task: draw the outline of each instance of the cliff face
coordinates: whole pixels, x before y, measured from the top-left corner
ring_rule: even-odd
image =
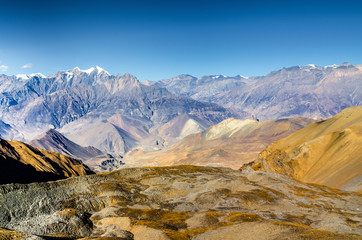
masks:
[[[274,143],[261,152],[257,160],[253,166],[254,169],[265,170],[270,170],[290,176],[302,181],[326,185],[331,187],[361,191],[362,163],[362,106],[347,108],[332,118],[319,122],[310,125],[281,140]]]
[[[2,166],[2,172],[0,176],[0,184],[9,183],[26,183],[40,181],[47,181],[59,179],[76,176],[81,176],[94,173],[90,169],[79,160],[57,153],[35,148],[19,141],[8,141],[0,138],[0,159]]]
[[[39,239],[51,239],[61,236],[65,239],[77,239],[81,238],[94,239],[139,239],[220,239],[220,234],[227,239],[235,239],[235,231],[243,239],[355,239],[362,234],[358,226],[361,221],[359,213],[361,198],[356,194],[339,191],[327,187],[301,183],[277,173],[260,171],[242,172],[224,168],[219,168],[188,166],[152,168],[129,168],[109,173],[71,178],[54,182],[25,184],[0,185],[0,237],[9,234],[37,235]],[[25,237],[21,239],[32,239]]]

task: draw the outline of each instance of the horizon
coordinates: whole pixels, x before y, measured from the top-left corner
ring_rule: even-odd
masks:
[[[292,66],[305,66],[309,64],[324,66],[348,62],[354,65],[362,63],[362,49],[359,42],[362,37],[362,2],[353,0],[349,1],[310,1],[243,1],[231,0],[221,1],[207,0],[189,1],[168,1],[158,0],[150,2],[145,0],[125,1],[106,0],[102,1],[27,1],[22,0],[16,1],[0,0],[0,27],[1,31],[0,46],[0,73],[8,75],[39,73],[47,75],[77,66],[81,69],[88,69],[94,66],[100,66],[112,74],[129,73],[137,77],[140,81],[147,80],[155,81],[174,77],[183,74],[187,74],[198,77],[208,75],[247,76],[263,76],[277,69]]]

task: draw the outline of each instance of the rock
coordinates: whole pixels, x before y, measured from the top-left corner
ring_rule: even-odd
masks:
[[[163,231],[140,225],[138,226],[134,226],[131,230],[134,235],[134,239],[137,240],[142,240],[146,239],[151,240],[170,240],[170,239]]]

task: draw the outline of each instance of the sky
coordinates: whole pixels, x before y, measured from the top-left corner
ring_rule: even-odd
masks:
[[[260,76],[281,68],[299,65],[315,64],[321,66],[344,63],[362,64],[362,1],[309,0],[269,1],[258,0],[248,1],[223,0],[219,1],[209,0],[170,0],[166,1],[156,0],[81,1],[73,0],[32,1],[0,0],[0,74],[13,75],[39,72],[48,75],[55,72],[79,67],[84,70],[94,66],[100,66],[112,74],[130,73],[140,80],[157,80],[169,78],[182,74],[190,74],[198,77],[208,74],[223,74],[229,76],[241,75],[246,76]]]

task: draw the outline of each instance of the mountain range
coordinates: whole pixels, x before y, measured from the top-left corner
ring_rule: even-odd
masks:
[[[142,84],[133,76],[129,74],[113,76],[98,66],[87,70],[82,70],[75,68],[71,70],[58,72],[47,77],[35,75],[25,77],[0,75],[0,106],[1,136],[8,139],[31,140],[50,129],[55,128],[80,145],[96,147],[102,151],[118,154],[123,154],[136,146],[148,149],[157,149],[162,148],[165,141],[174,141],[178,136],[169,137],[165,139],[158,135],[158,129],[172,120],[182,115],[187,115],[189,119],[193,119],[196,125],[208,127],[236,114],[224,108],[212,103],[200,102],[189,98],[177,96],[158,86],[146,86]]]
[[[162,80],[157,82],[146,82],[147,84],[161,86],[176,94],[189,97],[198,100],[216,103],[225,107],[233,109],[242,114],[244,118],[255,118],[263,121],[275,119],[295,117],[305,117],[317,119],[331,117],[338,113],[345,108],[351,106],[357,106],[362,104],[362,65],[356,65],[354,66],[349,63],[343,63],[345,64],[320,67],[313,64],[305,66],[295,66],[274,71],[265,76],[253,77],[244,77],[240,75],[233,77],[228,77],[224,75],[208,75],[198,78],[188,75],[182,75],[169,79]]]
[[[240,75],[233,77],[221,75],[208,75],[198,78],[188,75],[183,75],[170,79],[153,82],[148,81],[140,82],[130,74],[113,76],[100,67],[93,67],[87,70],[76,68],[46,76],[39,74],[8,76],[0,74],[0,136],[5,139],[27,141],[38,139],[50,129],[55,129],[70,141],[77,144],[77,156],[61,148],[56,151],[83,159],[88,158],[79,147],[97,149],[105,158],[93,158],[88,164],[98,171],[112,170],[119,167],[125,154],[131,150],[146,151],[158,151],[174,144],[188,135],[201,132],[231,117],[238,119],[253,119],[257,121],[274,120],[293,117],[304,117],[316,119],[331,117],[345,108],[362,104],[362,65],[345,64],[322,67],[313,65],[284,68],[261,77],[244,77]],[[40,145],[38,140],[36,146],[55,151],[54,145],[44,143]]]

